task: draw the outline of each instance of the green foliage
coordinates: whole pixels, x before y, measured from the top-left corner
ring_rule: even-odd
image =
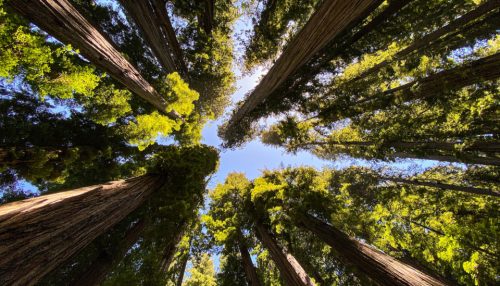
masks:
[[[215,272],[212,260],[208,254],[204,254],[199,261],[196,261],[193,266],[190,270],[190,277],[181,285],[190,286],[213,286],[217,285],[215,276]]]

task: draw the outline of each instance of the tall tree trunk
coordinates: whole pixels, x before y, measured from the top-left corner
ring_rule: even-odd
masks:
[[[299,226],[310,231],[316,235],[336,251],[345,263],[349,264],[357,268],[361,272],[365,274],[378,284],[388,286],[415,285],[413,286],[447,285],[441,279],[422,272],[386,254],[348,236],[339,230],[330,225],[323,222],[316,218],[309,215],[303,215]]]
[[[500,192],[493,190],[484,189],[480,188],[453,185],[444,183],[424,181],[412,179],[408,179],[396,177],[392,177],[380,176],[379,178],[385,181],[389,181],[399,183],[409,184],[411,185],[432,187],[445,190],[451,190],[463,192],[472,194],[481,195],[488,195],[498,197],[500,197]]]
[[[490,0],[475,9],[452,21],[448,24],[432,32],[417,40],[410,45],[395,54],[391,60],[386,60],[379,63],[363,72],[352,80],[355,81],[365,77],[377,71],[386,66],[392,61],[400,59],[409,54],[422,48],[426,47],[450,32],[460,29],[476,20],[500,7],[500,0]]]
[[[85,247],[97,237],[119,222],[143,203],[151,193],[163,187],[164,181],[162,176],[146,175],[130,179],[110,182],[104,184],[58,193],[33,198],[0,206],[0,285],[34,285],[46,274],[64,262],[74,254]]]
[[[267,248],[270,253],[273,260],[279,269],[280,273],[284,280],[286,285],[291,286],[303,286],[305,285],[310,286],[314,285],[314,284],[307,274],[306,272],[293,256],[285,250],[279,246],[273,236],[265,226],[261,223],[257,222],[255,227],[259,238],[264,246]]]
[[[432,97],[439,97],[443,96],[443,91],[455,91],[473,84],[479,81],[485,81],[494,80],[500,77],[500,52],[492,55],[469,62],[457,67],[442,71],[383,92],[365,97],[356,101],[352,99],[351,107],[356,108],[341,108],[337,105],[335,100],[327,107],[320,111],[320,117],[329,122],[334,122],[346,118],[362,114],[367,112],[371,112],[386,108],[397,98],[397,102],[405,102]]]
[[[299,31],[285,48],[283,52],[274,65],[232,117],[229,122],[225,132],[239,123],[242,119],[259,105],[291,75],[305,64],[318,52],[344,32],[356,24],[365,17],[379,5],[383,1],[377,0],[325,0],[318,8],[301,30]]]
[[[207,35],[209,35],[212,33],[215,9],[215,0],[203,0],[205,8],[201,15],[198,16],[198,21],[201,26]]]
[[[246,245],[244,241],[243,240],[243,236],[240,231],[238,234],[238,245],[242,259],[242,262],[243,266],[246,276],[248,284],[248,285],[253,286],[260,286],[262,285],[259,279],[255,268],[252,261]]]
[[[106,276],[115,265],[117,265],[126,254],[129,249],[136,243],[142,234],[146,224],[144,220],[140,220],[131,227],[127,232],[117,248],[111,253],[106,250],[102,250],[98,257],[93,261],[88,269],[70,285],[77,286],[94,286],[101,285]]]
[[[179,275],[176,282],[176,286],[182,286],[182,285],[184,278],[184,274],[186,270],[186,268],[189,258],[189,248],[188,251],[183,259],[180,271],[179,270]]]
[[[474,156],[466,154],[460,154],[459,156],[443,155],[421,155],[409,152],[396,152],[386,157],[394,159],[397,158],[418,159],[438,161],[445,162],[450,162],[472,164],[487,165],[500,166],[500,158],[496,157],[484,157]]]
[[[166,8],[166,4],[165,0],[150,0],[152,2],[161,26],[167,38],[168,43],[174,55],[174,58],[178,61],[179,71],[183,74],[187,75],[187,67],[184,59],[182,50],[176,36],[174,28],[173,28]]]
[[[143,34],[146,41],[151,48],[154,54],[166,71],[169,73],[175,72],[177,69],[176,64],[173,57],[172,57],[167,36],[162,30],[162,24],[158,16],[159,12],[155,10],[155,8],[166,9],[165,5],[158,7],[154,5],[152,0],[144,0],[140,1],[134,0],[119,0],[119,1],[133,20],[137,25]]]
[[[165,273],[167,272],[172,262],[176,252],[177,248],[183,237],[184,236],[186,224],[183,222],[179,228],[174,238],[170,241],[168,243],[164,250],[160,264],[160,266],[161,270]]]
[[[137,69],[107,40],[105,36],[82,15],[77,10],[68,0],[8,0],[7,3],[18,13],[64,43],[69,44],[80,50],[83,55],[93,63],[142,98],[153,105],[161,112],[165,113],[166,107],[166,102],[160,94],[142,77]],[[167,114],[173,118],[179,118],[177,112],[171,112]]]

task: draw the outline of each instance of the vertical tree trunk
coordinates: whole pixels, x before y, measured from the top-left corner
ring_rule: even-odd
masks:
[[[153,5],[152,1],[148,0],[136,1],[138,0],[119,0],[119,1],[133,20],[137,25],[141,31],[146,41],[151,48],[154,54],[166,71],[169,73],[175,72],[177,69],[176,64],[171,54],[167,37],[162,30],[162,26],[158,15],[159,11],[155,11],[156,6]],[[157,8],[161,8],[165,9],[165,6]]]
[[[388,255],[348,236],[339,230],[309,215],[303,215],[299,226],[308,230],[316,235],[337,252],[344,262],[356,267],[361,272],[365,274],[380,285],[393,286],[409,285],[420,286],[427,286],[448,285],[439,278],[431,276]]]
[[[119,222],[143,203],[152,192],[162,187],[164,180],[161,176],[146,175],[130,179],[110,182],[104,184],[58,193],[33,198],[0,206],[0,285],[34,285],[46,274],[64,262],[74,254],[85,247],[97,237]]]
[[[481,195],[489,195],[497,197],[500,197],[500,192],[493,190],[471,187],[454,185],[437,182],[431,182],[412,179],[408,179],[395,177],[386,177],[382,176],[378,178],[382,179],[381,180],[412,185],[432,187],[440,189],[458,191],[472,194]]]
[[[110,253],[105,250],[101,251],[97,258],[93,261],[88,269],[70,285],[77,286],[96,286],[102,283],[112,268],[120,262],[127,252],[137,241],[140,237],[146,225],[144,220],[140,220],[131,227],[126,233],[120,244],[113,253]]]
[[[243,240],[243,235],[240,233],[238,233],[238,245],[240,252],[242,260],[243,267],[245,272],[248,284],[248,285],[253,286],[260,286],[262,285],[259,279],[255,268],[252,261],[246,245],[244,241]]]
[[[260,104],[274,91],[291,75],[305,64],[320,50],[337,37],[357,23],[365,17],[379,5],[383,1],[377,0],[324,0],[322,3],[301,30],[299,31],[285,48],[283,52],[274,65],[261,81],[244,103],[231,118],[227,130],[240,121]]]
[[[269,251],[273,260],[277,266],[287,286],[313,286],[314,284],[306,272],[293,256],[285,250],[280,247],[276,241],[273,236],[263,224],[257,221],[256,225],[256,229],[258,236],[262,243]]]
[[[166,107],[166,103],[162,96],[141,76],[139,72],[106,38],[103,34],[78,12],[76,8],[70,4],[68,0],[8,0],[6,3],[10,5],[14,10],[50,34],[66,44],[70,44],[79,49],[82,54],[93,63],[135,93],[153,105],[161,112],[165,112]],[[173,112],[168,115],[176,119],[178,117],[177,113]]]

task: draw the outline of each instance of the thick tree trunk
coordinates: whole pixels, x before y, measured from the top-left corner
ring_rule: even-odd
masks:
[[[226,130],[228,130],[239,123],[242,119],[259,105],[291,75],[305,64],[319,51],[329,43],[334,40],[346,30],[352,27],[354,23],[358,23],[361,18],[365,17],[379,5],[383,1],[363,0],[327,0],[322,3],[304,26],[285,48],[283,52],[274,65],[247,99],[231,118]]]
[[[165,5],[158,7],[155,6],[151,0],[144,0],[140,1],[134,0],[120,0],[120,2],[127,12],[127,13],[137,25],[141,31],[146,41],[151,48],[154,54],[166,71],[170,73],[177,71],[176,64],[172,56],[167,39],[167,35],[162,30],[162,23],[158,16],[160,12],[155,10],[157,8],[166,9]]]
[[[66,44],[70,44],[79,49],[82,54],[93,63],[139,96],[153,105],[161,112],[165,112],[166,108],[166,102],[160,94],[141,76],[139,72],[106,38],[103,34],[78,12],[76,8],[70,4],[68,0],[8,0],[6,3],[10,5],[14,10],[50,34]],[[168,115],[174,118],[178,118],[177,113],[171,111]]]
[[[439,39],[443,36],[456,30],[460,29],[476,20],[500,7],[500,0],[489,0],[474,10],[452,21],[448,24],[420,38],[407,47],[395,54],[392,60],[383,61],[373,67],[368,69],[352,80],[355,81],[365,77],[377,71],[386,66],[392,61],[400,59],[409,54],[431,44]]]
[[[126,180],[115,181],[99,185],[29,199],[0,206],[0,285],[34,285],[46,274],[58,266],[87,245],[100,235],[119,222],[143,203],[152,192],[161,188],[164,180],[161,176],[146,175]]]
[[[240,252],[242,260],[242,264],[245,272],[248,284],[248,285],[253,286],[260,286],[262,285],[259,279],[255,268],[252,261],[246,245],[244,241],[243,242],[243,237],[241,233],[239,233],[238,238],[238,245]]]
[[[293,256],[285,250],[279,246],[273,236],[263,224],[257,221],[256,225],[256,229],[258,236],[262,243],[269,251],[273,260],[278,268],[280,273],[284,280],[286,285],[291,286],[303,286],[305,285],[310,286],[314,285],[314,284],[307,274],[306,272]]]
[[[433,182],[402,178],[394,177],[386,177],[382,176],[379,178],[385,181],[388,181],[407,184],[419,186],[423,186],[432,187],[445,190],[451,190],[463,192],[472,194],[481,195],[488,195],[498,197],[500,197],[500,192],[492,190],[485,189],[472,187],[454,185],[437,182]]]
[[[150,0],[153,4],[157,16],[160,22],[160,25],[164,31],[169,45],[171,49],[178,64],[179,70],[183,74],[187,74],[187,67],[184,59],[182,50],[176,36],[174,28],[173,28],[166,8],[166,4],[164,0]]]
[[[70,285],[77,286],[95,286],[100,285],[105,280],[106,276],[114,266],[120,262],[127,252],[138,240],[142,234],[146,225],[144,220],[140,220],[131,227],[126,233],[124,238],[114,252],[110,253],[104,249],[91,264],[89,268],[77,279]]]
[[[378,284],[388,286],[415,285],[413,286],[440,285],[447,285],[441,279],[422,272],[384,253],[354,239],[348,236],[339,230],[309,215],[306,215],[301,218],[300,226],[310,231],[316,235],[336,251],[341,258],[347,263],[358,268],[359,271],[365,274]]]

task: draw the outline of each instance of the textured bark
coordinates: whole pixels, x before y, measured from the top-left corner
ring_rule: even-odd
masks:
[[[108,41],[106,37],[70,4],[68,0],[8,0],[7,3],[18,13],[64,43],[73,45],[75,48],[79,49],[82,54],[93,63],[142,98],[153,105],[161,112],[165,112],[167,106],[165,101],[159,93],[142,77],[137,69]],[[167,114],[175,119],[179,117],[175,111]]]
[[[171,49],[169,48],[169,44],[166,33],[162,29],[162,22],[159,17],[160,12],[155,9],[166,9],[165,5],[158,7],[154,4],[152,0],[144,0],[140,1],[134,0],[119,0],[119,1],[125,9],[128,15],[132,18],[139,28],[144,36],[144,38],[156,57],[167,72],[170,73],[177,71],[177,69],[175,61],[171,54]]]
[[[198,20],[203,29],[208,36],[212,33],[214,17],[215,4],[215,0],[203,0],[205,8],[202,14],[198,16]]]
[[[238,237],[238,245],[240,252],[242,260],[242,264],[246,275],[247,281],[249,286],[260,286],[262,285],[259,279],[255,268],[252,261],[246,245],[241,234],[241,232]]]
[[[112,270],[113,266],[117,265],[126,254],[129,249],[135,244],[140,237],[146,225],[143,219],[136,223],[126,232],[125,236],[118,247],[111,253],[105,250],[104,249],[91,264],[89,268],[78,278],[70,285],[77,286],[95,286],[100,285],[105,279],[107,274]]]
[[[294,257],[289,253],[278,245],[272,234],[269,231],[262,223],[258,222],[256,224],[256,229],[258,236],[262,243],[268,250],[272,258],[279,270],[287,286],[302,286],[306,285],[308,286],[315,285],[302,267]]]
[[[227,129],[230,129],[261,103],[287,79],[291,75],[305,64],[319,51],[329,43],[333,41],[347,29],[352,28],[353,23],[358,23],[361,18],[367,15],[383,1],[363,0],[325,0],[304,26],[285,48],[283,52],[274,65],[242,105],[231,118]]]
[[[487,14],[500,7],[500,0],[489,0],[474,10],[452,21],[448,24],[418,39],[410,45],[394,55],[392,60],[383,61],[373,67],[368,69],[354,79],[352,80],[355,81],[365,77],[377,71],[386,66],[392,61],[400,59],[409,54],[425,47],[431,44],[439,39],[443,36],[456,30],[460,29]]]
[[[169,45],[173,53],[178,65],[179,71],[184,74],[187,74],[187,67],[184,59],[182,50],[176,36],[174,28],[173,28],[166,8],[166,4],[164,0],[150,0],[152,2],[161,26],[166,36]]]
[[[424,186],[447,190],[451,190],[463,192],[472,194],[481,195],[488,195],[498,197],[500,197],[500,192],[493,190],[471,187],[454,185],[437,182],[421,181],[422,180],[407,179],[395,177],[380,177],[382,180],[413,185],[420,186]]]
[[[301,219],[300,227],[307,229],[316,235],[336,251],[344,262],[353,266],[380,285],[391,286],[411,285],[418,286],[427,286],[448,285],[440,278],[429,275],[386,254],[352,238],[332,226],[321,221],[309,215],[305,215]]]
[[[85,247],[97,237],[119,222],[143,203],[152,192],[162,187],[164,179],[159,176],[147,175],[126,180],[114,181],[99,185],[58,193],[33,198],[0,206],[0,285],[34,285],[46,274],[64,262],[74,254]]]

